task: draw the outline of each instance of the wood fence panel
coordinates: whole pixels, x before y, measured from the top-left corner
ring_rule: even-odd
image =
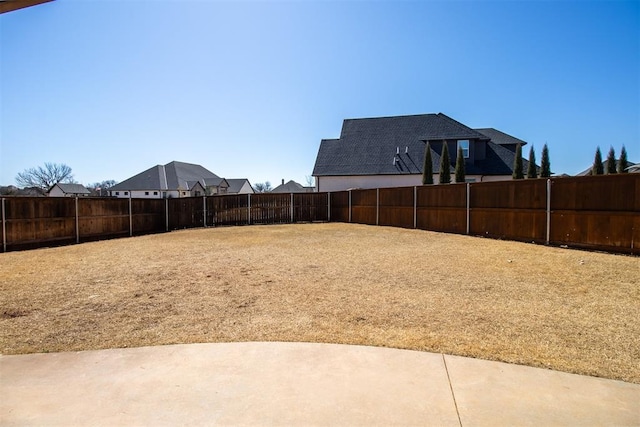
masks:
[[[427,230],[462,234],[466,234],[466,184],[451,184],[447,185],[430,185],[417,187],[416,191],[417,195],[417,202],[416,222],[417,228]]]
[[[168,200],[169,230],[203,227],[204,225],[204,220],[203,211],[204,209],[202,197],[191,197],[187,198],[173,198]]]
[[[130,218],[129,217],[129,199],[102,198],[78,198],[79,227],[80,241],[89,241],[117,237],[121,237],[129,235]]]
[[[351,190],[351,222],[363,224],[376,225],[377,199],[377,189],[363,189],[361,190]]]
[[[278,224],[291,222],[291,197],[290,193],[269,193],[267,194],[256,194],[251,196],[251,224]]]
[[[241,195],[227,195],[207,197],[207,211],[208,213],[207,224],[213,224],[217,226],[246,225],[249,223],[248,205],[249,201],[249,197],[255,197],[243,194]]]
[[[470,183],[470,234],[489,237],[542,243],[546,242],[546,179],[532,179],[479,183]]]
[[[399,188],[381,188],[379,191],[379,225],[392,226],[407,228],[414,228],[414,187],[401,187]]]
[[[294,209],[294,222],[303,222],[326,221],[328,220],[328,193],[293,193]]]
[[[166,219],[165,215],[166,203],[164,199],[132,199],[133,235],[139,235],[157,233],[166,231]]]
[[[76,241],[75,212],[75,198],[12,197],[5,199],[5,221],[7,250],[16,250],[72,243]]]
[[[563,244],[592,249],[640,254],[640,174],[618,174],[601,176],[570,178],[557,178],[552,180],[550,242],[554,244]]]
[[[330,203],[330,222],[349,222],[349,191],[342,191],[340,192],[333,192],[329,193]]]

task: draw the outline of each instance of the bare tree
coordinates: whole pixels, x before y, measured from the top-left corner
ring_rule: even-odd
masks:
[[[72,183],[73,181],[72,169],[68,166],[64,164],[50,163],[45,163],[44,166],[40,166],[28,169],[18,174],[15,179],[19,187],[35,187],[40,189],[46,191],[54,185],[61,182],[68,183]]]
[[[315,187],[315,181],[314,176],[310,175],[306,175],[305,178],[307,186],[308,187]]]
[[[108,196],[108,190],[112,187],[118,183],[114,180],[105,180],[100,182],[97,182],[87,185],[87,188],[91,191],[92,195],[99,196]]]
[[[261,193],[270,192],[272,189],[271,184],[268,180],[263,183],[256,183],[254,186],[254,190],[255,188],[256,192]]]

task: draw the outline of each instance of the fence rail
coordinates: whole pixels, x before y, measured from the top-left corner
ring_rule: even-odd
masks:
[[[345,222],[392,226],[586,248],[640,255],[640,173],[591,177],[559,178],[444,185],[354,190],[326,193],[252,194],[169,199],[56,198],[5,197],[1,199],[1,225],[2,251],[16,250],[162,232],[185,228],[257,224],[276,224],[318,221]]]

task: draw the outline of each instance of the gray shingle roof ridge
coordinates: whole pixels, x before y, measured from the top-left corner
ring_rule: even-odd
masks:
[[[509,144],[514,144],[519,143],[523,146],[527,145],[527,142],[507,133],[495,128],[478,128],[474,130],[484,134],[491,139],[491,141],[498,145]],[[498,141],[493,139],[495,138],[490,135],[496,133],[502,138],[506,138],[514,141]]]
[[[436,114],[439,115],[437,116],[444,118],[444,119],[454,123],[459,126],[460,126],[469,130],[473,133],[477,134],[478,139],[489,139],[488,137],[474,129],[471,128],[452,118],[441,112],[440,112]]]
[[[345,121],[360,120],[365,120],[386,119],[403,118],[412,117],[433,116],[438,115],[435,113],[423,113],[419,114],[415,114],[399,115],[381,116],[369,117],[349,118],[343,120]]]

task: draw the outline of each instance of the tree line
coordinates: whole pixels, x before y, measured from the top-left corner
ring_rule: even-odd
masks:
[[[442,153],[440,157],[440,175],[439,184],[445,184],[451,183],[450,160],[448,150],[448,144],[443,140],[442,149]],[[423,167],[422,184],[427,185],[433,184],[433,169],[430,143],[427,141],[425,152]],[[454,171],[455,183],[465,182],[466,175],[463,148],[459,146],[457,152],[456,162]],[[524,179],[522,152],[521,144],[517,144],[515,154],[512,179]],[[542,150],[542,156],[539,176],[545,178],[551,175],[549,151],[546,143]],[[527,178],[538,178],[538,168],[536,164],[535,152],[533,146],[530,148],[527,172]]]
[[[615,173],[627,173],[629,165],[627,158],[627,154],[625,146],[623,144],[621,151],[619,160],[616,160],[614,147],[610,146],[607,158],[605,162],[603,162],[600,148],[598,145],[595,155],[594,161],[589,175],[617,174]]]

